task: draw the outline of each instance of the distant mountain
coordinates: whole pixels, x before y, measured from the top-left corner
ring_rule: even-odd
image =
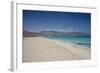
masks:
[[[40,34],[41,32],[42,36],[61,36],[66,35],[62,32],[54,31],[41,31]]]
[[[36,37],[41,36],[45,37],[54,36],[89,36],[91,35],[83,32],[78,32],[80,31],[76,32],[66,32],[54,31],[47,31],[35,32],[24,31],[23,34],[24,37]]]
[[[89,36],[90,34],[82,32],[76,31],[78,32],[74,31],[76,32],[66,32],[54,31],[41,31],[40,33],[45,36],[66,36],[64,35],[69,36]]]
[[[34,32],[24,31],[23,34],[24,37],[35,37],[40,36],[40,34],[36,32]]]

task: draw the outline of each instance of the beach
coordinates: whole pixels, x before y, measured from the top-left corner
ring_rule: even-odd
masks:
[[[23,52],[22,50],[23,54],[22,52],[23,60],[21,61],[26,62],[35,62],[50,61],[58,61],[62,60],[60,61],[67,60],[83,60],[90,59],[91,55],[91,51],[87,49],[89,48],[85,47],[71,43],[63,42],[56,40],[54,40],[42,37],[24,37],[23,40]]]

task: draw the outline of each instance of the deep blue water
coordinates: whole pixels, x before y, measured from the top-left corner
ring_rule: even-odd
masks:
[[[74,43],[78,45],[81,45],[87,47],[91,47],[91,37],[89,36],[55,36],[57,37],[54,36],[52,37],[47,37],[50,39],[59,40],[65,42],[69,42]]]

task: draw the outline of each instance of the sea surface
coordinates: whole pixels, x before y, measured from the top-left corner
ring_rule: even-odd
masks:
[[[68,42],[72,43],[83,46],[90,48],[91,46],[91,37],[89,36],[52,36],[47,38],[57,40],[64,42]]]

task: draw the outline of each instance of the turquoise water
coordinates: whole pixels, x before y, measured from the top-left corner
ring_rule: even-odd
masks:
[[[71,37],[67,36],[61,36],[57,37],[59,36],[55,37],[54,36],[52,37],[47,37],[50,39],[59,40],[65,42],[69,42],[74,43],[78,45],[81,45],[87,47],[91,47],[91,37],[89,36],[69,36]]]

